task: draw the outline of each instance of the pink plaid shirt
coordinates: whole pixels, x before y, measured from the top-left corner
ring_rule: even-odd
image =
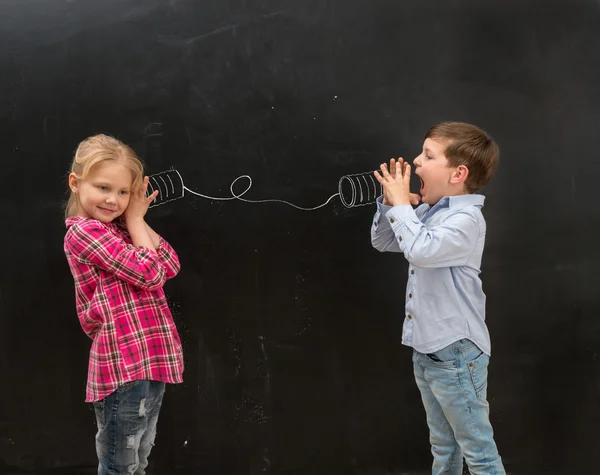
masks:
[[[93,340],[90,352],[86,393],[86,402],[98,401],[109,395],[126,382],[144,379],[175,383],[182,383],[183,359],[181,343],[163,289],[165,281],[175,276],[180,268],[178,257],[169,244],[161,238],[156,252],[147,248],[134,246],[125,226],[121,223],[106,224],[96,220],[82,217],[71,217],[66,220],[67,231],[64,241],[64,250],[75,281],[76,307],[80,323],[85,333]]]

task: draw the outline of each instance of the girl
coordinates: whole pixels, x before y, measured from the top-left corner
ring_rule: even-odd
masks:
[[[76,308],[82,328],[92,341],[89,361],[86,400],[93,403],[97,421],[96,449],[99,461],[98,475],[144,474],[156,433],[156,427],[166,383],[182,383],[183,359],[180,339],[167,303],[163,288],[164,282],[179,273],[180,265],[175,250],[145,223],[144,217],[158,190],[146,198],[148,177],[143,177],[143,164],[132,149],[114,138],[104,135],[96,135],[81,142],[76,151],[69,177],[70,196],[66,208],[66,232],[64,249],[75,282]]]

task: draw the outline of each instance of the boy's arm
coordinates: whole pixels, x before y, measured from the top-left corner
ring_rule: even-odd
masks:
[[[392,208],[385,215],[399,248],[409,262],[417,267],[449,267],[465,265],[475,249],[480,234],[484,229],[475,215],[466,209],[450,216],[440,225],[428,229],[419,219],[410,205],[400,205]]]
[[[152,241],[155,246],[161,263],[164,267],[166,272],[166,278],[170,279],[176,276],[180,269],[180,263],[177,255],[173,248],[158,234],[146,223],[146,229]]]
[[[381,252],[389,251],[390,252],[402,252],[399,245],[393,230],[385,216],[388,211],[393,207],[383,204],[383,197],[381,196],[376,200],[377,210],[374,216],[371,231],[371,241],[374,248]]]

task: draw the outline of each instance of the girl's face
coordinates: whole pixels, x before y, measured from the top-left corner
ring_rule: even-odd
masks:
[[[69,175],[69,185],[78,198],[78,206],[77,215],[107,223],[112,221],[123,214],[129,203],[133,177],[131,171],[117,161],[106,161],[98,164],[91,170],[85,180],[78,179],[74,172]]]

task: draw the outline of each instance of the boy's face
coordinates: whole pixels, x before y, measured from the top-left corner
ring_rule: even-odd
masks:
[[[123,214],[129,204],[132,181],[132,174],[127,168],[117,162],[104,162],[95,166],[84,180],[79,179],[72,173],[69,178],[71,189],[78,194],[78,215],[107,223],[112,221]]]
[[[458,192],[464,192],[464,188],[461,183],[457,183],[456,177],[458,168],[450,166],[445,155],[445,151],[449,142],[444,139],[438,139],[428,138],[424,141],[422,153],[414,159],[415,173],[420,178],[421,182],[420,194],[423,202],[433,206],[443,197],[459,194]]]

